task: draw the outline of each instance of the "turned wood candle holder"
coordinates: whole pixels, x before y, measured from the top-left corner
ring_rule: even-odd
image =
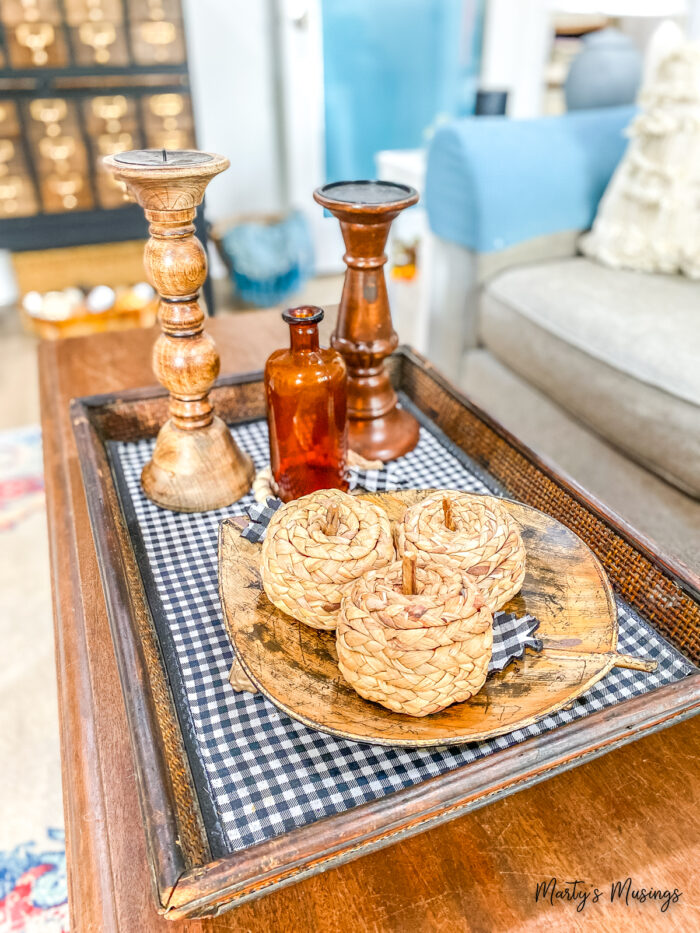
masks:
[[[159,381],[170,392],[169,419],[160,430],[151,461],[144,468],[141,479],[145,494],[160,507],[183,512],[205,511],[230,505],[250,489],[254,472],[250,458],[241,452],[223,421],[214,415],[209,392],[219,372],[220,360],[213,340],[203,329],[205,315],[197,300],[207,272],[206,252],[194,233],[194,219],[209,180],[227,168],[230,161],[216,154],[192,151],[142,150],[106,157],[105,163],[117,180],[122,182],[144,210],[151,234],[144,255],[146,274],[160,297],[158,316],[162,330],[153,348],[153,369]]]
[[[419,425],[413,416],[397,407],[397,398],[384,365],[384,359],[397,348],[398,338],[392,325],[383,267],[387,260],[384,250],[391,224],[401,211],[417,202],[418,193],[407,185],[379,181],[333,182],[315,190],[313,198],[339,220],[346,248],[344,259],[347,267],[336,328],[330,342],[345,358],[348,369],[349,448],[369,459],[392,460],[412,450],[418,442]]]

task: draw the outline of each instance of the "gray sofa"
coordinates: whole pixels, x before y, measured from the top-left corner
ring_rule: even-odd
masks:
[[[569,118],[569,131],[586,158],[565,157],[549,192],[550,177],[541,171],[542,160],[553,159],[551,124],[556,123],[560,138],[562,119],[537,121],[543,132],[529,136],[531,150],[525,159],[516,138],[522,126],[507,120],[496,132],[480,119],[461,121],[437,134],[429,157],[426,202],[435,240],[428,355],[473,398],[521,438],[674,557],[697,569],[700,564],[700,284],[679,276],[652,275],[610,269],[575,253],[578,233],[590,224],[599,197],[617,161],[611,157],[592,185],[590,176],[581,178],[581,167],[596,162],[600,151],[600,127],[595,142]],[[558,198],[553,219],[543,222],[532,237],[521,235],[517,206],[503,196],[503,186],[515,198],[524,190],[532,202],[533,188],[546,216],[548,199]],[[454,211],[465,210],[465,201],[444,199],[445,190],[458,184],[455,166],[461,161],[462,183],[473,188],[466,201],[478,219],[466,233]],[[614,120],[608,112],[604,131],[617,139],[630,114],[626,109]],[[504,174],[494,199],[493,164]],[[453,173],[448,187],[445,183],[446,164]],[[579,209],[589,199],[589,217]]]

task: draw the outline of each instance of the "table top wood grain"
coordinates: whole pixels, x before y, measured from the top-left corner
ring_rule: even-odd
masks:
[[[171,922],[155,913],[126,721],[68,411],[70,398],[154,384],[149,358],[155,331],[134,330],[41,345],[39,355],[48,517],[51,553],[71,919],[73,933],[163,933],[307,931],[318,933],[377,933],[381,931],[566,931],[589,930],[644,931],[700,929],[700,717],[682,723],[425,833],[239,907],[215,920]],[[222,355],[222,374],[260,369],[268,352],[286,343],[286,328],[276,311],[263,311],[216,319],[208,324]],[[554,877],[562,884],[576,880],[601,892],[598,903],[560,900],[535,902],[535,884]],[[657,901],[610,902],[610,885],[631,877],[633,888],[678,889],[682,897],[663,914]]]

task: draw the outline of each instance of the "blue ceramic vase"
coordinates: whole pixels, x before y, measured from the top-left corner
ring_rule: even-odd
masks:
[[[584,48],[573,61],[564,88],[567,110],[576,110],[627,105],[634,102],[642,78],[642,57],[634,42],[618,30],[609,28],[590,34],[584,41]]]

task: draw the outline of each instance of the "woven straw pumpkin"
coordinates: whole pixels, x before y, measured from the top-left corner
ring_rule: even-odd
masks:
[[[486,679],[493,641],[492,616],[476,586],[463,572],[451,570],[440,564],[429,567],[413,566],[415,593],[403,593],[404,569],[399,561],[387,568],[367,574],[353,585],[343,601],[338,623],[336,643],[340,671],[351,686],[363,697],[396,712],[420,717],[437,712],[454,703],[466,700],[480,690]]]
[[[261,574],[265,592],[272,603],[283,612],[317,629],[335,630],[342,596],[354,581],[368,571],[382,568],[395,560],[390,522],[384,511],[377,505],[336,490],[322,490],[297,499],[280,508],[270,521],[262,548]]]
[[[518,526],[507,510],[495,498],[454,491],[440,491],[429,496],[407,510],[398,528],[397,547],[400,556],[408,551],[416,554],[419,565],[439,566],[468,573],[480,589],[490,610],[496,612],[521,590],[525,574],[525,550]]]

